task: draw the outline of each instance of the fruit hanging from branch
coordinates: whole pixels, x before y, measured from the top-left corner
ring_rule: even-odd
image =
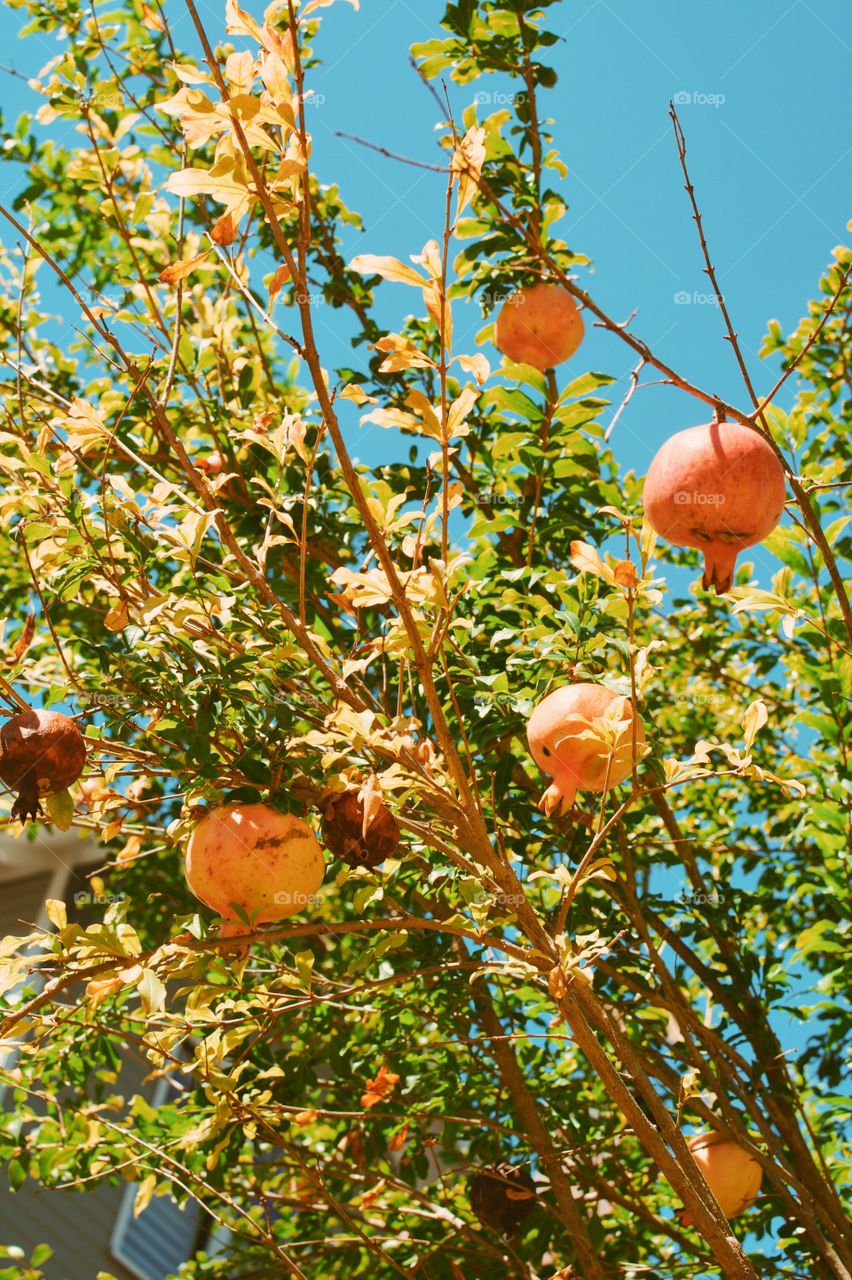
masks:
[[[757,431],[735,422],[715,421],[678,432],[665,442],[653,460],[644,485],[644,508],[647,519],[659,535],[675,545],[692,547],[703,551],[705,564],[703,586],[722,594],[731,589],[737,552],[763,541],[779,522],[784,510],[786,488],[783,468],[771,446]]]
[[[324,877],[324,855],[311,829],[297,817],[280,812],[264,804],[234,804],[213,809],[203,817],[193,831],[186,847],[185,874],[192,893],[229,923],[228,935],[250,932],[242,917],[247,917],[253,924],[277,921],[300,912],[313,902]]]
[[[579,310],[573,298],[562,286],[551,283],[541,283],[517,291],[503,304],[496,321],[494,342],[499,350],[512,361],[527,364],[544,371],[564,362],[576,352],[584,336],[584,324]]]
[[[399,827],[393,815],[384,803],[376,780],[371,778],[363,786],[338,792],[329,791],[324,794],[319,803],[322,814],[322,834],[324,843],[333,855],[353,867],[366,867],[373,869],[396,851],[400,839]]]
[[[531,753],[542,770],[554,780],[542,798],[540,808],[548,815],[568,812],[573,805],[577,791],[603,792],[616,786],[631,774],[635,762],[644,754],[645,733],[629,699],[595,683],[575,683],[558,688],[535,707],[527,729]]]
[[[10,814],[13,819],[34,820],[41,815],[40,798],[60,793],[79,779],[85,766],[87,756],[85,741],[74,721],[61,713],[42,710],[30,710],[11,717],[0,729],[0,779],[18,794]]]
[[[528,1171],[508,1163],[502,1163],[494,1167],[478,1171],[471,1181],[469,1194],[471,1209],[481,1223],[504,1235],[514,1234],[535,1207],[537,1195],[535,1185]]]
[[[726,1216],[731,1219],[749,1208],[759,1192],[762,1180],[762,1169],[759,1163],[741,1146],[718,1133],[710,1132],[688,1138],[688,1145],[705,1179]],[[685,1211],[680,1217],[685,1226],[691,1225],[692,1217]]]

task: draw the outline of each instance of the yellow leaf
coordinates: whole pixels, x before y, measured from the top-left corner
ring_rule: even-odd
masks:
[[[456,216],[461,214],[476,192],[483,164],[486,156],[485,137],[485,129],[481,126],[477,125],[470,128],[453,154],[451,169],[458,180],[458,200]]]
[[[411,267],[406,266],[393,257],[364,254],[354,257],[350,264],[350,269],[366,275],[377,274],[388,281],[404,283],[421,287],[425,284],[423,277]]]
[[[67,916],[66,907],[63,901],[52,899],[48,899],[45,903],[45,912],[50,922],[59,930],[64,929],[67,925]]]
[[[760,700],[754,700],[747,708],[742,717],[742,725],[744,730],[746,750],[750,751],[757,733],[768,721],[768,711],[766,705]]]
[[[148,1206],[152,1198],[156,1188],[157,1180],[156,1175],[152,1174],[146,1177],[139,1185],[134,1201],[133,1212],[134,1218],[138,1218],[141,1214]]]
[[[447,437],[451,439],[454,435],[467,434],[461,430],[466,418],[475,404],[479,397],[479,392],[470,386],[466,386],[450,408],[447,420]]]
[[[248,13],[239,7],[235,0],[226,0],[226,33],[231,34],[246,35],[253,36],[260,44],[262,41],[262,34],[260,24]]]
[[[128,625],[129,619],[129,610],[126,601],[121,601],[109,610],[104,620],[104,624],[107,629],[114,632],[118,632],[124,629]]]
[[[141,998],[142,1011],[146,1016],[161,1011],[165,1005],[166,990],[165,985],[151,969],[144,969],[137,985],[137,989]]]
[[[486,357],[479,352],[473,356],[461,355],[454,358],[465,371],[473,375],[478,385],[483,385],[488,379],[490,375],[490,365]]]
[[[613,572],[603,561],[595,548],[581,541],[572,541],[570,545],[572,564],[582,573],[588,572],[600,577],[612,585],[615,581]]]

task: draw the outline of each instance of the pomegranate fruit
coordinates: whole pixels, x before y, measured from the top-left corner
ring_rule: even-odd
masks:
[[[566,812],[571,808],[578,790],[600,792],[613,788],[630,775],[633,765],[634,724],[637,759],[641,757],[645,739],[644,729],[629,700],[596,683],[573,683],[557,689],[536,706],[530,718],[527,731],[531,753],[542,770],[553,778],[553,783],[543,796],[540,806],[546,814]]]
[[[325,845],[335,857],[354,867],[374,868],[393,854],[399,845],[400,833],[396,820],[381,800],[366,801],[359,791],[352,790],[340,792],[327,792],[319,802],[322,815],[322,834]]]
[[[272,922],[295,914],[309,905],[323,883],[324,855],[311,829],[299,819],[262,804],[234,804],[216,808],[204,815],[193,831],[186,847],[185,870],[187,882],[194,895],[232,924],[227,929],[228,936],[240,932],[240,911],[254,923]]]
[[[776,527],[783,513],[786,493],[784,470],[769,443],[755,431],[739,423],[716,421],[677,432],[664,443],[651,463],[644,486],[644,511],[657,534],[675,545],[696,548],[704,552],[704,588],[714,587],[718,595],[731,589],[737,552],[762,541]]]
[[[482,1224],[504,1234],[513,1234],[534,1209],[536,1201],[536,1187],[528,1171],[505,1162],[492,1168],[480,1170],[472,1179],[469,1193],[471,1209]]]
[[[733,1218],[750,1207],[759,1192],[762,1180],[762,1169],[759,1163],[742,1147],[718,1133],[712,1132],[689,1137],[688,1145],[696,1162],[726,1217]],[[690,1225],[693,1218],[685,1211],[681,1217],[684,1225]]]
[[[11,717],[0,729],[0,779],[19,794],[10,812],[13,819],[34,820],[41,814],[40,797],[53,795],[72,785],[81,775],[87,759],[85,741],[73,720],[61,713],[42,710],[30,710]]]
[[[495,328],[495,346],[513,362],[528,364],[543,371],[562,363],[576,352],[584,336],[584,326],[581,314],[572,296],[558,284],[540,283],[518,291],[507,299],[499,312]]]

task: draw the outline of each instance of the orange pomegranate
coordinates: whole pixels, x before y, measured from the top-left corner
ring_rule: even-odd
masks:
[[[688,1145],[697,1164],[726,1217],[732,1218],[749,1208],[760,1190],[762,1179],[762,1169],[759,1163],[742,1147],[718,1133],[710,1132],[688,1138]],[[685,1211],[682,1216],[683,1225],[690,1225],[693,1218]]]
[[[584,336],[584,326],[581,314],[571,294],[561,286],[553,283],[541,283],[520,290],[507,299],[499,312],[495,328],[495,346],[513,362],[529,364],[542,371],[562,363],[575,353]]]
[[[324,855],[311,829],[301,820],[262,804],[233,804],[214,809],[203,816],[193,831],[186,848],[185,871],[187,882],[193,894],[231,924],[226,933],[239,933],[240,911],[256,924],[280,920],[304,910],[316,896],[324,877]]]
[[[675,545],[700,549],[704,555],[704,588],[714,587],[717,595],[730,591],[738,552],[763,540],[777,525],[783,513],[786,495],[784,470],[770,445],[758,432],[738,423],[716,421],[684,430],[670,437],[657,453],[648,472],[644,490],[644,511],[657,534]]]
[[[567,812],[572,806],[578,790],[600,792],[616,786],[632,773],[634,733],[637,759],[641,758],[645,741],[644,729],[629,700],[596,683],[574,683],[558,688],[537,705],[530,718],[527,731],[531,753],[542,770],[553,778],[553,783],[544,794],[540,806],[546,814]]]
[[[40,797],[53,795],[72,785],[81,775],[87,759],[85,741],[74,721],[61,713],[41,710],[30,710],[11,717],[0,729],[0,779],[19,793],[11,811],[12,818],[35,820],[41,814]]]

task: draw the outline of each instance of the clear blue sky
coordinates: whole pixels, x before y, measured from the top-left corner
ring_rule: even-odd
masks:
[[[769,317],[777,317],[786,332],[796,324],[850,216],[850,66],[852,15],[847,0],[716,0],[712,6],[673,0],[638,5],[629,0],[566,0],[550,9],[549,23],[563,38],[548,54],[560,77],[557,88],[544,96],[544,110],[556,119],[556,141],[570,172],[563,189],[570,207],[562,232],[572,247],[591,256],[595,267],[581,283],[619,320],[639,307],[634,329],[671,363],[702,386],[745,403],[716,307],[700,300],[708,292],[666,110],[670,96],[689,93],[693,100],[679,108],[714,262],[759,389],[769,389],[773,371],[759,368],[756,354]],[[444,5],[436,0],[362,0],[359,13],[340,0],[324,12],[317,50],[324,61],[309,82],[319,98],[309,112],[320,178],[340,183],[345,200],[364,215],[365,233],[347,232],[347,252],[376,252],[405,257],[441,231],[442,178],[398,164],[334,136],[341,129],[412,156],[434,161],[435,105],[407,63],[408,45],[437,34]],[[622,464],[644,470],[664,436],[703,417],[699,406],[669,388],[651,388],[635,398],[612,439]],[[54,43],[38,36],[16,41],[24,16],[5,7],[0,12],[1,61],[30,74],[58,50]],[[626,387],[632,354],[613,337],[593,331],[563,377],[591,366],[620,377],[611,393],[616,403]],[[327,368],[349,359],[347,319],[325,307],[316,317]],[[22,82],[0,73],[0,98],[7,121],[35,100]],[[400,285],[381,287],[381,316],[394,328],[416,296]],[[392,440],[379,428],[364,433],[356,449],[367,462],[388,455]],[[457,307],[457,350],[472,349],[480,312]],[[181,0],[167,0],[166,10],[179,43],[192,49],[189,20]],[[493,77],[478,86],[450,87],[455,109],[461,110],[478,90],[506,92],[509,84]],[[211,36],[223,35],[224,0],[199,6]],[[19,179],[8,169],[0,185],[7,203]],[[262,0],[243,0],[258,15]]]

